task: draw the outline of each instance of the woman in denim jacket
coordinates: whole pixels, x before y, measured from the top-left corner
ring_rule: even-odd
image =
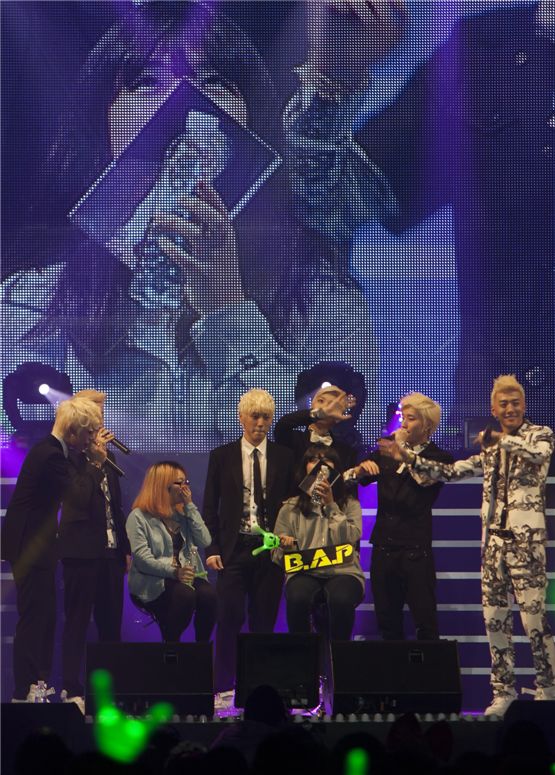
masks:
[[[163,461],[149,467],[126,524],[126,528],[133,556],[128,585],[132,600],[137,606],[151,614],[157,622],[164,642],[177,642],[194,615],[195,637],[196,642],[209,641],[215,623],[216,607],[215,589],[209,584],[197,547],[205,548],[211,541],[211,536],[198,510],[192,501],[191,491],[185,470],[177,462]]]

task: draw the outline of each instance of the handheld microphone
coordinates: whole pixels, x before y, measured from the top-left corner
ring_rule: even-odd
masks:
[[[481,441],[481,445],[484,447],[488,447],[492,445],[493,441],[492,440],[492,431],[494,430],[491,424],[487,424],[482,434]]]
[[[111,439],[109,443],[113,444],[118,450],[127,455],[130,454],[131,450],[122,442],[121,441],[114,437],[115,438]]]
[[[105,463],[108,465],[121,477],[125,476],[125,474],[123,470],[113,461],[108,457],[107,456]]]

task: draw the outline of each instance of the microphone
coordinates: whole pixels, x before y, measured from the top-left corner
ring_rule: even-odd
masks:
[[[122,442],[121,441],[114,437],[115,438],[111,439],[109,443],[113,444],[118,450],[127,455],[130,454],[131,450]]]
[[[123,470],[112,460],[111,460],[108,456],[104,462],[108,465],[121,477],[125,476],[125,474]]]
[[[494,443],[492,439],[492,433],[494,429],[492,425],[488,423],[482,433],[481,442],[482,447],[486,448],[490,446]]]

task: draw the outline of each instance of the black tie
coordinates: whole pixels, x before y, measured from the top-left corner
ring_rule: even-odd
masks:
[[[259,456],[259,450],[255,447],[252,452],[253,460],[253,486],[254,502],[257,508],[257,517],[259,525],[264,528],[265,526],[265,507],[260,465]]]

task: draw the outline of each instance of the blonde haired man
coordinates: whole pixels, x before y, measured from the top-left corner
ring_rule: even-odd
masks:
[[[14,702],[34,701],[40,681],[47,684],[51,670],[56,608],[55,585],[57,514],[63,493],[70,480],[69,449],[80,452],[89,446],[102,422],[98,406],[85,399],[70,399],[59,404],[51,434],[31,448],[24,461],[2,525],[2,558],[11,562],[17,594],[18,619],[13,647],[14,683]]]
[[[335,437],[333,432],[336,425],[350,419],[349,411],[353,406],[354,398],[350,396],[338,385],[326,384],[316,391],[312,397],[310,409],[303,409],[289,413],[280,418],[275,427],[275,438],[278,443],[289,448],[293,451],[296,463],[301,461],[307,449],[314,444],[323,444],[334,448],[339,456],[343,472],[355,468],[357,461],[357,452],[353,447]]]
[[[437,483],[428,488],[412,475],[406,465],[400,465],[378,451],[358,467],[359,477],[365,473],[376,479],[378,484],[378,507],[375,526],[372,533],[371,584],[378,627],[384,640],[402,640],[405,636],[403,622],[403,606],[407,603],[415,625],[418,640],[437,640],[439,635],[435,589],[436,579],[432,547],[432,507],[443,485]],[[413,392],[401,399],[402,426],[393,436],[402,447],[420,453],[425,459],[450,463],[453,457],[429,440],[440,423],[441,411],[439,404],[421,393]]]
[[[206,565],[218,574],[217,582],[218,610],[215,659],[216,708],[226,707],[232,703],[235,676],[236,640],[245,619],[245,607],[248,609],[249,631],[261,633],[273,631],[280,601],[283,579],[282,570],[272,562],[269,551],[253,557],[251,551],[262,543],[255,531],[259,526],[272,532],[282,501],[290,495],[293,463],[291,451],[266,440],[274,414],[274,400],[266,390],[252,389],[242,396],[238,405],[238,418],[244,432],[241,439],[213,450],[210,454],[202,514],[213,540],[206,550]]]
[[[405,449],[394,441],[381,441],[382,452],[406,463],[416,475],[428,477],[428,481],[446,481],[484,475],[482,511],[483,537],[482,560],[482,596],[485,625],[489,641],[492,666],[493,700],[485,714],[502,716],[516,697],[514,667],[515,655],[511,637],[512,623],[511,597],[513,593],[519,606],[524,629],[530,640],[536,676],[536,699],[555,699],[555,646],[546,616],[545,603],[547,584],[546,563],[545,487],[549,463],[554,447],[553,431],[547,427],[534,425],[525,418],[525,394],[522,386],[513,375],[502,375],[494,381],[491,397],[491,412],[500,425],[501,431],[484,430],[479,436],[482,452],[467,459],[447,465],[425,460],[418,452]]]
[[[63,498],[58,544],[64,583],[64,607],[65,617],[62,638],[62,702],[75,702],[84,714],[84,688],[81,677],[89,624],[92,615],[96,625],[99,642],[117,642],[121,639],[124,575],[130,563],[131,552],[126,532],[119,477],[108,461],[114,462],[114,455],[107,450],[107,443],[113,439],[113,433],[101,426],[93,441],[85,450],[70,452],[71,476]],[[74,396],[74,401],[92,402],[97,408],[102,426],[106,393],[95,390],[82,390]]]

